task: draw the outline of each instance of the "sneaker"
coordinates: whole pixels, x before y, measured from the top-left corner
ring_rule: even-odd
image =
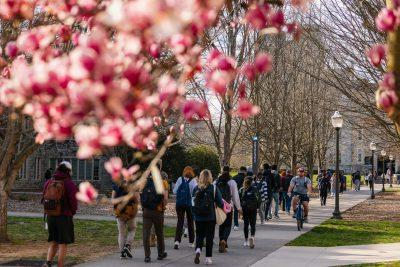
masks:
[[[41,266],[44,267],[51,267],[52,266],[52,262],[51,261],[47,261]]]
[[[125,249],[125,248],[121,251],[120,258],[121,259],[126,259],[127,255]]]
[[[290,211],[286,211],[286,214],[289,215],[290,215]]]
[[[276,219],[279,219],[280,218],[279,215],[275,214],[277,215],[274,215],[275,220]]]
[[[267,220],[271,220],[272,219],[272,215],[268,215]]]
[[[149,257],[145,257],[144,262],[146,263],[150,263],[151,262],[151,258]]]
[[[194,243],[189,243],[189,248],[194,248],[195,247]]]
[[[180,245],[179,241],[175,241],[174,248],[176,250],[180,249],[179,248],[179,243]]]
[[[225,253],[226,251],[226,241],[222,240],[219,242],[219,252],[221,253]]]
[[[128,244],[126,244],[124,248],[125,255],[130,258],[134,257],[133,256],[131,250],[131,246]]]
[[[255,246],[254,237],[250,237],[249,240],[249,246],[252,250]]]
[[[308,217],[304,217],[304,223],[308,223]]]
[[[205,264],[208,265],[212,265],[212,261],[211,257],[206,257]]]
[[[243,247],[248,247],[249,246],[249,242],[247,240],[243,243]]]
[[[161,253],[163,254],[158,255],[157,259],[160,260],[162,260],[166,258],[167,257],[167,253],[165,252]]]
[[[239,227],[238,226],[234,226],[233,230],[234,228],[234,231],[239,231]]]
[[[199,264],[200,262],[200,252],[196,252],[194,262],[195,264]]]
[[[261,221],[261,225],[266,225],[266,222],[265,221]]]
[[[188,230],[186,227],[184,230],[184,238],[187,238],[188,234]]]

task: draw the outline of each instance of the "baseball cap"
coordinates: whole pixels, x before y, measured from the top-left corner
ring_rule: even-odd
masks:
[[[306,170],[302,167],[301,167],[297,170],[300,172],[304,172]]]
[[[64,165],[65,166],[70,170],[72,171],[72,166],[70,162],[66,161],[62,161],[60,164],[60,165]]]

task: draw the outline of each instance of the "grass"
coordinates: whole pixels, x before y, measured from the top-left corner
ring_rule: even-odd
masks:
[[[350,245],[379,244],[380,243],[391,243],[400,242],[400,224],[392,222],[384,221],[349,221],[330,219],[320,225],[314,228],[309,232],[302,235],[289,243],[288,246],[304,246],[327,247]]]
[[[77,261],[81,261],[94,258],[95,254],[102,255],[112,253],[117,249],[117,238],[118,234],[117,225],[115,221],[74,220],[75,232],[75,243],[71,247],[70,259]],[[8,217],[8,232],[11,243],[6,247],[12,249],[13,245],[16,248],[31,246],[34,250],[36,246],[38,251],[35,255],[43,255],[47,251],[42,248],[47,246],[47,230],[44,229],[44,221],[40,218],[14,217]],[[139,244],[138,240],[142,240],[142,224],[138,222],[135,237],[136,243]],[[164,231],[165,237],[173,237],[175,233],[175,228],[165,226]],[[0,254],[0,258],[7,258],[7,252],[5,252],[5,256]]]
[[[400,267],[400,261],[389,261],[391,262],[387,262],[371,263],[360,264],[352,265],[346,265],[346,267]]]

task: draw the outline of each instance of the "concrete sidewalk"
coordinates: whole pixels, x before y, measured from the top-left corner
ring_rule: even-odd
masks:
[[[371,245],[349,246],[327,247],[289,247],[285,246],[272,253],[264,259],[251,266],[254,267],[273,266],[288,267],[322,267],[369,263],[392,261],[400,260],[400,243],[393,243],[389,244],[377,244]]]
[[[222,254],[217,252],[217,245],[214,246],[213,260],[213,266],[251,266],[257,264],[257,266],[279,266],[282,264],[264,264],[264,259],[273,252],[279,249],[287,243],[331,217],[334,205],[334,198],[329,198],[327,206],[321,207],[318,199],[313,199],[310,204],[311,210],[309,217],[310,224],[306,224],[302,232],[297,231],[296,221],[289,216],[281,212],[280,214],[281,218],[270,221],[264,226],[257,224],[256,241],[256,247],[253,249],[243,248],[242,245],[244,240],[242,226],[238,232],[232,231],[231,235],[228,241],[229,246],[228,253]],[[79,265],[87,267],[94,266],[98,267],[113,266],[177,266],[181,267],[194,265],[193,261],[194,253],[193,249],[189,248],[187,239],[184,239],[179,250],[173,250],[173,239],[166,240],[166,250],[168,254],[168,258],[162,261],[156,261],[157,254],[155,248],[152,248],[152,264],[144,264],[144,252],[142,247],[133,249],[134,259],[121,261],[118,253],[103,258],[94,262],[89,262]],[[368,198],[369,198],[369,190],[364,186],[360,192],[349,191],[341,196],[341,210],[343,211],[356,205]],[[218,243],[218,231],[216,231],[214,242]],[[204,265],[204,252],[201,257],[201,264]],[[296,266],[300,262],[296,262]]]

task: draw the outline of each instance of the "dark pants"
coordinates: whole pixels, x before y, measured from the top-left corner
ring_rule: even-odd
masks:
[[[189,239],[189,243],[194,243],[194,225],[191,207],[176,207],[177,217],[178,217],[177,226],[176,230],[175,241],[181,242],[182,234],[183,236],[183,231],[185,212],[186,214],[188,229]]]
[[[204,237],[206,240],[206,257],[212,257],[213,242],[216,222],[214,221],[197,221],[195,222],[196,226],[196,249],[198,248],[202,249],[204,240]]]
[[[248,239],[249,226],[250,224],[251,232],[251,236],[253,236],[255,235],[256,227],[257,214],[257,210],[243,210],[244,229],[244,233],[245,239]]]
[[[292,197],[289,197],[289,196],[287,192],[282,192],[283,194],[283,203],[284,211],[289,212],[290,212],[291,206]]]
[[[267,202],[265,206],[265,216],[266,218],[269,217],[270,213],[270,209],[272,204],[273,199],[272,192],[268,191],[268,195]]]
[[[322,188],[321,187],[320,192],[321,204],[326,205],[326,203],[328,192],[328,188],[326,187]]]
[[[151,229],[154,224],[155,233],[157,237],[157,248],[159,256],[165,252],[164,234],[163,232],[164,220],[164,212],[154,210],[144,209],[143,212],[143,242],[145,253],[145,257],[150,257],[151,252],[150,249],[150,243]]]
[[[229,237],[231,230],[232,226],[232,222],[233,212],[231,212],[227,214],[227,217],[225,221],[222,225],[219,226],[219,237],[220,241],[224,240],[227,241]]]
[[[234,226],[235,226],[239,227],[239,214],[237,209],[236,208],[235,206],[234,211]]]

